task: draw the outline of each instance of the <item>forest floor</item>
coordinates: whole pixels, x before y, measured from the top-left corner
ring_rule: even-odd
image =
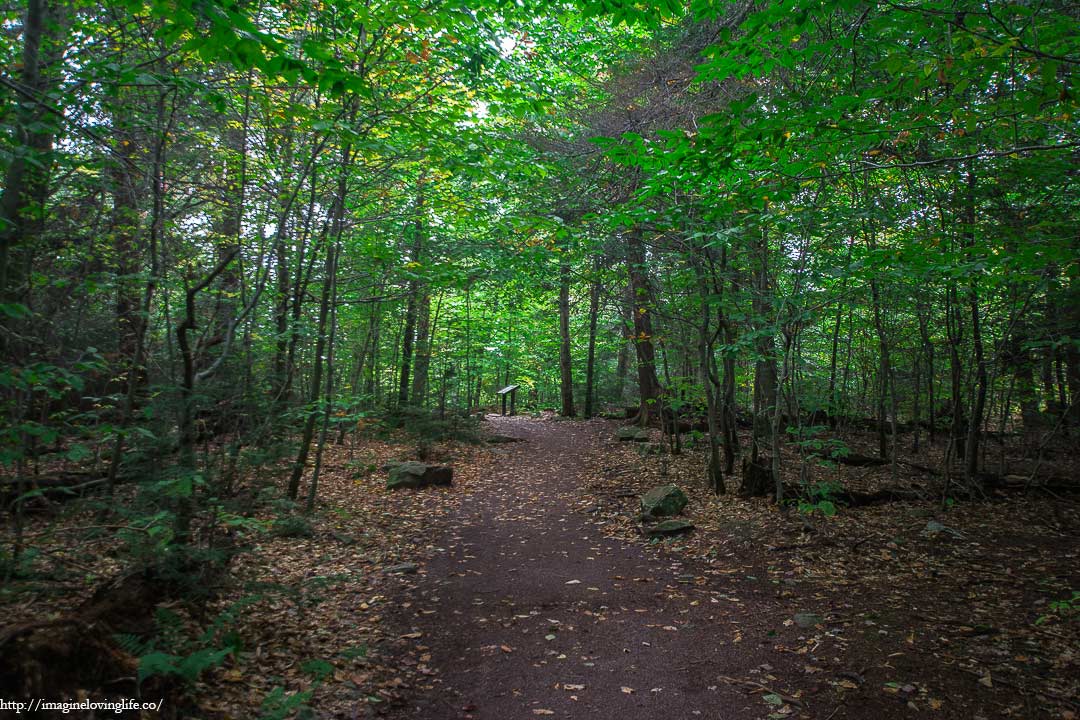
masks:
[[[454,486],[388,492],[379,465],[414,452],[407,444],[362,437],[328,450],[317,509],[308,532],[263,535],[234,562],[232,587],[195,619],[178,604],[172,608],[195,629],[226,619],[243,649],[208,671],[187,693],[192,705],[179,716],[211,719],[291,717],[305,707],[309,717],[449,720],[551,717],[630,720],[660,718],[950,718],[1077,718],[1080,712],[1080,616],[1059,603],[1080,587],[1078,506],[1074,500],[1017,495],[980,503],[899,502],[841,510],[832,518],[781,510],[767,500],[715,495],[702,485],[703,452],[693,448],[676,457],[643,455],[639,445],[615,440],[620,423],[611,420],[565,421],[548,412],[539,418],[486,416],[488,431],[521,441],[490,446],[439,446],[434,457],[455,467]],[[686,490],[694,533],[662,541],[643,539],[637,517],[640,494],[669,481]],[[10,622],[56,614],[77,604],[78,594],[42,593],[3,608]],[[870,489],[895,482],[888,467],[818,469],[844,484]],[[109,553],[95,547],[62,549],[67,561],[106,575]]]

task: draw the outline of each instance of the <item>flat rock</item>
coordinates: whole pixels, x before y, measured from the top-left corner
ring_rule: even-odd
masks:
[[[796,613],[792,619],[799,628],[804,629],[809,629],[814,627],[823,623],[824,619],[820,615],[813,613]]]
[[[645,526],[642,531],[646,537],[660,537],[680,534],[692,531],[696,527],[690,522],[685,520],[669,519],[654,525]]]
[[[418,572],[419,566],[415,563],[402,563],[385,568],[384,572],[388,574],[414,574]]]

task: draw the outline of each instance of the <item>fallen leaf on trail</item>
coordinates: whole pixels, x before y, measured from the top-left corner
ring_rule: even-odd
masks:
[[[570,580],[565,583],[566,585],[570,585],[581,584],[581,582],[582,581],[574,579],[576,580]]]
[[[531,711],[535,715],[553,715],[556,713],[549,709],[538,708]]]
[[[584,684],[564,684],[563,687],[565,690],[572,691],[582,690],[586,688]]]
[[[419,638],[423,636],[422,632],[417,631],[401,635],[400,638],[405,639],[415,639]]]
[[[993,688],[993,681],[989,672],[984,676],[978,679],[979,684],[989,688]]]
[[[625,694],[632,694],[635,692],[633,688],[625,686],[621,686],[621,692]]]
[[[513,652],[513,648],[510,646],[504,644],[499,646],[501,650],[505,653],[509,653]]]

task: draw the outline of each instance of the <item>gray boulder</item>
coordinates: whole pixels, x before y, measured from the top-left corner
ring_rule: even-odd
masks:
[[[688,499],[685,493],[674,485],[670,484],[656,487],[650,490],[640,500],[642,518],[647,519],[679,515],[688,503]]]
[[[415,461],[396,463],[388,468],[387,489],[418,488],[430,485],[452,485],[453,469],[447,466],[437,466]]]

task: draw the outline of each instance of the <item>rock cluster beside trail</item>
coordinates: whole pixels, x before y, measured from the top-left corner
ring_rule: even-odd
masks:
[[[620,427],[616,434],[616,438],[621,442],[626,442],[630,441],[637,442],[648,442],[650,438],[648,431],[646,429],[634,426]]]
[[[433,485],[452,486],[453,474],[453,469],[448,466],[429,465],[418,461],[408,461],[397,463],[391,463],[386,466],[388,472],[387,489],[418,488]]]
[[[641,530],[646,537],[660,537],[684,533],[693,530],[694,526],[691,522],[673,517],[681,513],[688,503],[688,499],[685,493],[676,486],[671,484],[656,487],[648,491],[641,499],[641,518],[645,524]],[[659,518],[670,518],[656,523]]]

